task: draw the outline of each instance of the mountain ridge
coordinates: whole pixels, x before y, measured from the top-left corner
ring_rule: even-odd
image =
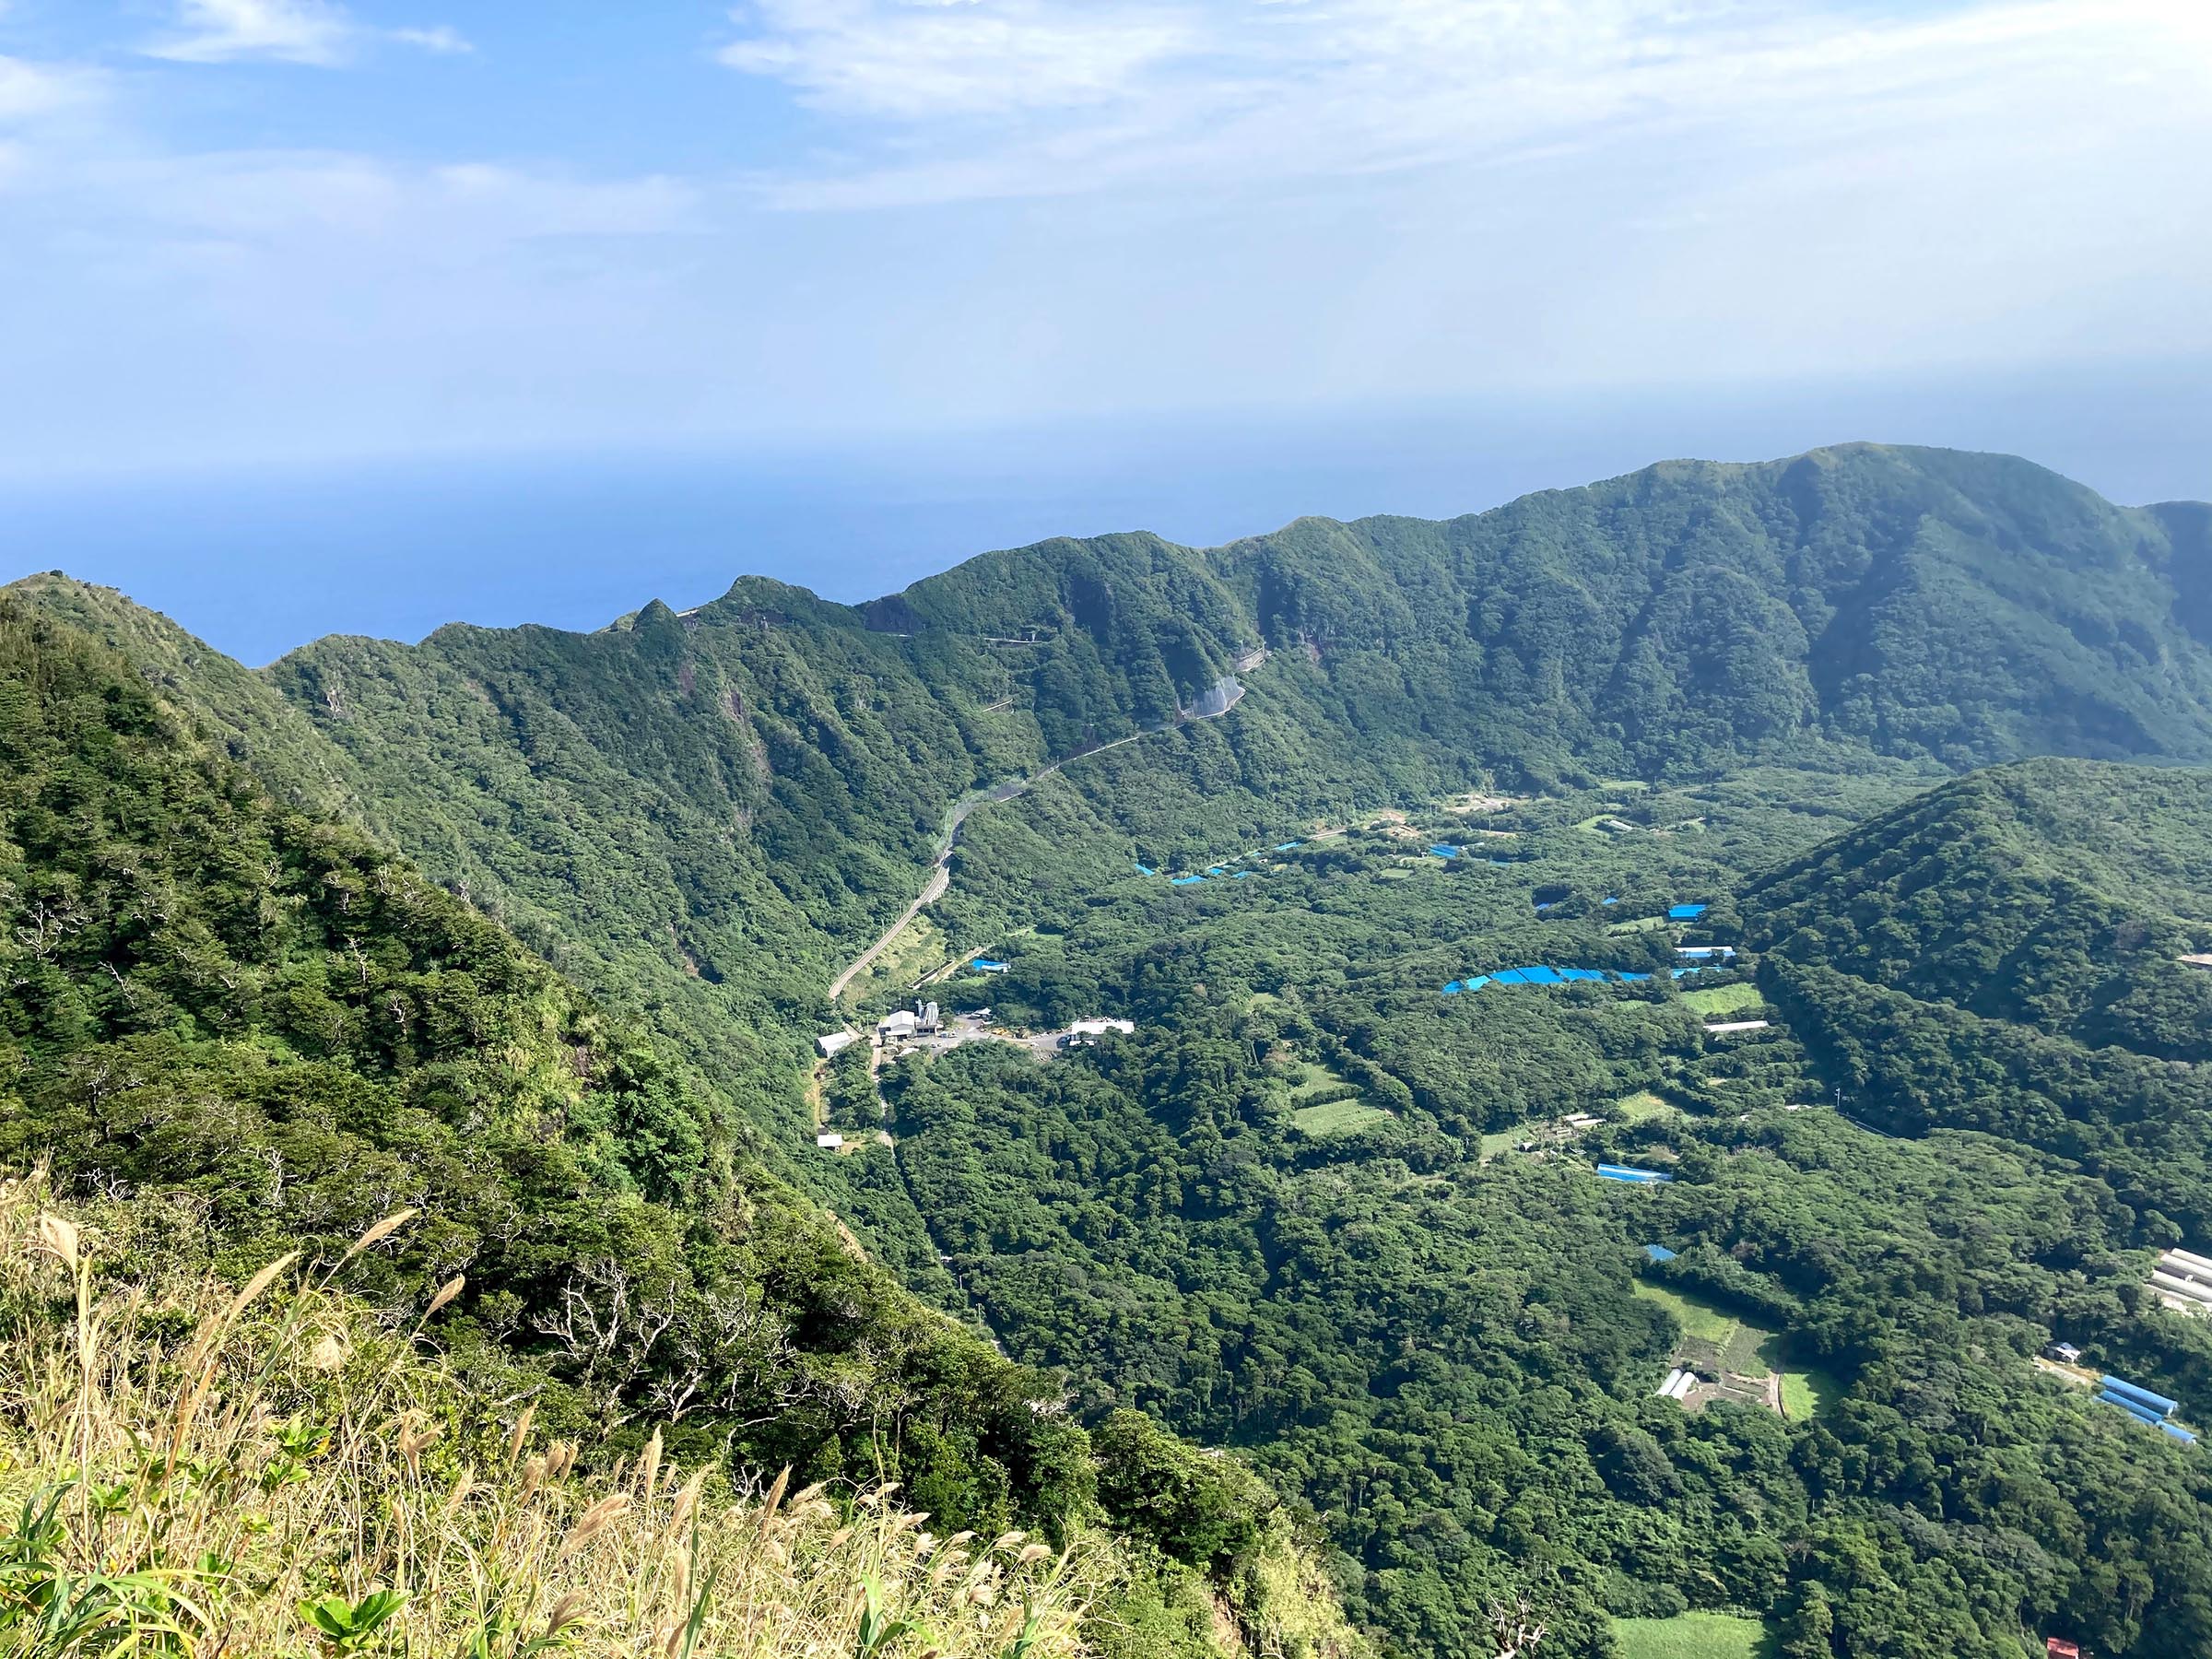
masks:
[[[406,847],[439,882],[487,907],[597,995],[616,994],[696,1034],[696,1057],[793,1133],[802,1039],[771,1036],[826,1017],[820,988],[917,890],[951,802],[1148,728],[1147,776],[1174,775],[1193,842],[1501,782],[1542,790],[1612,777],[1701,776],[1763,761],[1846,769],[1880,755],[1953,771],[2043,750],[2186,761],[2212,755],[2212,512],[2123,510],[2025,460],[1855,444],[1762,463],[1674,462],[1448,521],[1308,519],[1207,551],[1136,533],[988,552],[864,606],[841,606],[770,578],[741,577],[720,597],[682,614],[657,601],[594,633],[449,624],[417,645],[332,635],[250,671],[110,591],[36,575],[14,590],[114,644],[283,793]],[[1155,842],[1161,809],[1119,763],[1079,781],[1101,823]],[[1198,730],[1181,713],[1261,646],[1272,653],[1230,718]]]

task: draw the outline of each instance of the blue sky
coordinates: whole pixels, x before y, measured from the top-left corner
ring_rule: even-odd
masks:
[[[612,594],[771,567],[859,593],[1033,528],[1259,529],[1298,512],[1459,508],[1673,453],[1776,453],[1818,438],[1900,437],[2035,451],[2123,498],[2212,494],[2212,7],[2193,0],[766,0],[737,6],[648,0],[0,0],[0,497],[15,503],[0,574],[59,563],[130,587],[232,649],[262,656],[325,628],[415,633],[445,616],[591,624]],[[270,565],[224,548],[291,540],[360,571],[270,611]],[[689,503],[649,553],[606,544],[654,478]],[[549,523],[536,477],[605,491]],[[849,510],[842,541],[807,540],[808,503]],[[394,599],[395,571],[436,547],[415,609]],[[529,531],[537,581],[493,557]]]

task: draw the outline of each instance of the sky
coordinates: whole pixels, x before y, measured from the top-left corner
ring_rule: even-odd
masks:
[[[1302,512],[1458,512],[1680,453],[1755,458],[1855,437],[2019,449],[2125,500],[2212,493],[2212,4],[2176,0],[0,0],[0,577],[56,566],[122,586],[251,661],[333,629],[416,637],[446,619],[592,626],[653,595],[694,603],[752,570],[862,597],[989,545],[1142,525],[1196,541],[1267,528]]]

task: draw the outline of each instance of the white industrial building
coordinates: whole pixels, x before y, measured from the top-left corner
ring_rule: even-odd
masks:
[[[876,1041],[881,1045],[941,1032],[943,1022],[939,1003],[931,1001],[926,1003],[917,1003],[912,1010],[900,1009],[887,1016],[876,1026]]]
[[[2178,1248],[2164,1252],[2150,1277],[2151,1288],[2164,1305],[2176,1311],[2203,1315],[2212,1315],[2212,1260]]]
[[[1134,1034],[1135,1028],[1134,1022],[1126,1019],[1095,1018],[1075,1021],[1060,1040],[1061,1047],[1086,1045],[1109,1033]]]

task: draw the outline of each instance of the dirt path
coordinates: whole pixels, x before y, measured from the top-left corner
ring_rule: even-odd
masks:
[[[1244,689],[1239,685],[1223,708],[1209,713],[1179,712],[1175,719],[1069,755],[1029,775],[1007,782],[963,799],[950,808],[930,874],[920,894],[883,933],[836,976],[830,985],[829,997],[834,1004],[855,978],[876,961],[920,912],[944,896],[950,883],[949,861],[963,823],[979,807],[1015,800],[1069,764],[1173,728],[1187,720],[1215,719],[1226,714],[1241,701]]]

